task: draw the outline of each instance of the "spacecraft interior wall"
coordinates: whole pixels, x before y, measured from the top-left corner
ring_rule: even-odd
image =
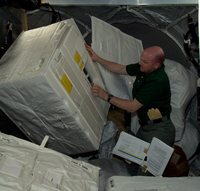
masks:
[[[97,150],[100,142],[102,130],[106,120],[109,105],[91,94],[91,83],[96,83],[104,87],[101,77],[94,65],[84,45],[84,41],[80,32],[73,19],[69,19],[52,25],[27,31],[20,35],[16,41],[2,58],[0,62],[0,86],[1,108],[32,141],[39,143],[46,134],[50,136],[48,147],[69,154],[75,154]]]

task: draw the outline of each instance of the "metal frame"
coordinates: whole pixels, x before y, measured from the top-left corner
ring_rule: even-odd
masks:
[[[52,5],[59,5],[63,6],[76,5],[133,5],[137,6],[142,5],[179,5],[198,5],[198,0],[45,0]]]

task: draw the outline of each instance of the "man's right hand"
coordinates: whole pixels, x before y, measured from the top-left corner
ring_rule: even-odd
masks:
[[[105,101],[109,100],[108,99],[108,93],[102,88],[98,85],[92,85],[91,90],[93,95],[94,95],[104,100]]]

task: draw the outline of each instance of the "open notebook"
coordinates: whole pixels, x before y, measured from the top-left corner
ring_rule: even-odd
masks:
[[[151,143],[146,142],[136,137],[131,135],[124,132],[121,132],[119,139],[116,145],[113,150],[113,154],[117,155],[124,158],[128,160],[136,163],[145,168],[151,173],[155,176],[162,176],[162,175],[169,160],[174,150],[173,148],[167,145],[158,139],[154,137]]]

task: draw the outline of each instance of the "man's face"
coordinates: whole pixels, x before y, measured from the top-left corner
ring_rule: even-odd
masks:
[[[155,70],[155,60],[151,54],[145,51],[143,51],[143,52],[140,59],[140,71],[146,73],[150,73]]]

